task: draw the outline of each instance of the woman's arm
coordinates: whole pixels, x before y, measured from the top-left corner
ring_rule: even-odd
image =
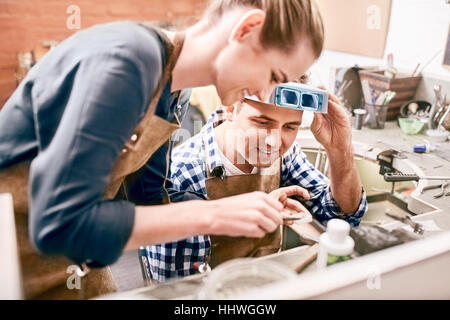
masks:
[[[280,202],[264,192],[254,192],[216,200],[195,200],[167,205],[151,206],[136,206],[135,219],[132,233],[126,246],[126,250],[131,250],[145,244],[156,244],[174,241],[201,234],[256,237],[261,238],[268,232],[272,232],[283,222],[281,213],[283,206]]]
[[[30,173],[30,226],[31,240],[40,251],[47,254],[62,254],[77,262],[92,261],[104,265],[114,262],[120,255],[128,239],[134,224],[134,204],[126,201],[110,201],[102,199],[113,166],[124,144],[131,134],[145,110],[145,100],[142,87],[141,72],[134,62],[113,52],[84,57],[78,64],[74,72],[61,90],[70,90],[70,95],[57,129],[47,147],[41,150],[36,158],[32,161]],[[50,90],[49,84],[44,85],[37,83],[34,90]],[[162,63],[156,54],[154,60],[155,65]],[[153,80],[155,84],[159,76],[156,71]]]

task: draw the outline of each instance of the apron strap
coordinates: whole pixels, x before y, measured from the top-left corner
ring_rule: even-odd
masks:
[[[150,26],[142,25],[145,27],[157,33],[163,40],[168,48],[168,60],[166,64],[160,81],[159,81],[154,93],[149,104],[147,114],[143,117],[150,117],[154,115],[162,92],[167,82],[171,79],[171,75],[174,67],[177,61],[183,45],[184,44],[185,32],[176,32],[173,45],[164,33],[156,28]],[[135,131],[140,131],[139,124]],[[180,94],[178,90],[178,98]],[[141,121],[140,124],[144,122],[145,121]]]
[[[210,168],[208,162],[208,156],[206,148],[206,144],[205,144],[202,136],[202,142],[204,154],[204,165],[206,173],[206,178],[208,179],[212,177],[211,175]]]
[[[141,23],[141,25],[147,29],[158,34],[167,47],[168,60],[164,68],[162,77],[158,83],[150,102],[146,113],[135,129],[133,133],[140,136],[142,131],[144,131],[144,125],[150,117],[154,116],[162,91],[167,83],[171,78],[171,74],[184,44],[185,32],[176,32],[173,44],[165,33],[150,24]],[[166,171],[163,186],[163,203],[170,203],[170,199],[166,187],[166,183],[169,172],[171,149],[171,140],[169,137],[168,142],[168,149],[166,155]],[[124,191],[125,198],[128,200],[128,196],[126,193],[126,187],[122,181],[122,187]],[[177,104],[178,106],[180,95],[180,90],[173,94],[177,95]],[[180,120],[175,111],[175,120],[179,126],[180,124]]]
[[[153,30],[159,34],[159,35],[169,47],[169,58],[167,63],[161,80],[158,84],[157,89],[154,96],[151,100],[148,110],[147,115],[152,116],[155,114],[156,108],[163,89],[165,85],[171,78],[171,74],[176,63],[183,46],[184,42],[185,34],[184,32],[177,32],[173,41],[173,45],[170,45],[171,42],[165,34],[156,28],[155,28],[150,25],[143,25],[146,27]],[[166,155],[166,171],[163,186],[163,203],[170,203],[170,198],[166,187],[166,183],[168,178],[170,162],[171,150],[171,140],[169,137],[168,144],[168,149]],[[175,112],[176,121],[180,126],[180,120]],[[180,94],[180,90],[177,93],[178,105]]]
[[[216,166],[211,173],[211,168],[209,167],[208,154],[207,150],[206,149],[206,145],[203,139],[202,138],[202,142],[204,153],[204,168],[206,172],[206,179],[216,178],[218,177],[222,179],[223,181],[226,177],[226,175],[225,168],[222,166]]]
[[[173,44],[169,51],[169,58],[167,63],[161,80],[158,85],[157,94],[159,94],[154,96],[159,98],[151,100],[149,107],[150,113],[153,114],[155,113],[157,104],[158,104],[161,93],[165,85],[171,78],[173,69],[177,61],[181,51],[184,43],[185,33],[183,32],[176,32]],[[155,31],[160,34],[163,39],[165,39],[166,43],[170,43],[170,41],[165,34],[159,31]],[[181,93],[178,90],[178,99]]]

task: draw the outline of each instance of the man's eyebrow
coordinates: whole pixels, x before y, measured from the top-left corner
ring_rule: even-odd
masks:
[[[253,116],[249,118],[254,119],[264,119],[264,120],[276,122],[276,120],[271,118],[264,115],[261,115],[257,116]]]
[[[300,126],[301,124],[301,122],[299,121],[294,121],[296,122],[290,122],[285,124],[288,125],[296,125]]]

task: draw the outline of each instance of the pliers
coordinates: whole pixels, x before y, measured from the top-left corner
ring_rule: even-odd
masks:
[[[439,198],[443,196],[450,196],[450,192],[445,193],[445,189],[449,184],[449,182],[448,181],[440,184],[432,185],[422,188],[421,193],[422,193],[427,190],[440,188],[441,190],[441,192],[432,196],[435,198]]]
[[[386,212],[386,215],[402,222],[409,225],[413,228],[413,232],[418,234],[423,235],[425,231],[425,229],[423,225],[419,223],[415,222],[411,219],[409,215],[402,217]]]

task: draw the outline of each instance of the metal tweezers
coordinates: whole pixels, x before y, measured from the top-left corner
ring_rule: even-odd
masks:
[[[306,218],[304,213],[297,213],[287,216],[283,217],[283,220],[284,222],[293,221],[301,220]]]
[[[421,193],[422,193],[427,190],[440,188],[441,190],[441,192],[432,196],[435,198],[439,198],[443,196],[450,196],[450,192],[445,193],[445,189],[449,184],[449,182],[445,182],[443,183],[442,183],[434,185],[426,186],[423,189],[422,187]]]

